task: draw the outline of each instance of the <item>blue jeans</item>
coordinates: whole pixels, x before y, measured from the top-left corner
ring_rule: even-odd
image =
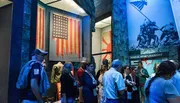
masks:
[[[119,100],[120,99],[106,99],[106,103],[120,103]]]
[[[38,101],[25,100],[21,100],[23,101],[20,103],[38,103]]]
[[[67,103],[75,103],[75,99],[73,98],[67,98]],[[61,103],[64,103],[64,98],[61,98]]]

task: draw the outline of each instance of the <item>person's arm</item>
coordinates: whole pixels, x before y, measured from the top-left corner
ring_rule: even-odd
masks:
[[[54,80],[55,72],[55,66],[53,66],[51,74],[51,83],[55,83],[55,78]]]
[[[37,99],[39,103],[43,103],[43,101],[39,91],[39,87],[37,81],[37,79],[31,79],[31,88],[33,93]]]
[[[164,88],[165,95],[169,103],[179,103],[180,101],[180,96],[176,88],[171,82],[167,81],[166,82]]]
[[[30,84],[32,91],[36,98],[39,102],[39,103],[43,103],[42,96],[41,96],[39,87],[38,82],[40,82],[40,64],[36,63],[32,66],[32,67],[30,71],[31,75],[30,73]]]
[[[120,73],[116,75],[115,78],[115,84],[117,85],[118,91],[120,95],[123,95],[126,89],[125,84],[125,82],[121,74]]]
[[[149,78],[149,75],[146,69],[143,69],[142,72],[143,72],[142,76],[146,78]]]

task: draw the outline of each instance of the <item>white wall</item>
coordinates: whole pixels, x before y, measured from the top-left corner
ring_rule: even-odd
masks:
[[[101,36],[102,34],[103,33],[111,30],[111,25],[103,28],[102,27],[102,31]]]
[[[11,19],[12,15],[12,3],[11,5],[7,5],[3,7],[0,7],[0,49],[1,47],[0,54],[0,102],[3,103],[8,103],[8,77],[9,65],[10,51],[11,35],[11,29],[12,23]]]
[[[101,32],[102,30],[98,28],[96,28],[96,31],[92,33],[92,54],[100,53],[101,51]]]
[[[100,53],[101,51],[101,29],[96,28],[95,32],[92,33],[92,54]],[[96,64],[96,73],[99,69],[101,64],[101,60],[100,56],[94,56],[94,57]]]
[[[111,26],[107,26],[109,27],[101,28],[103,29],[96,28],[96,31],[91,34],[93,34],[92,37],[92,54],[101,53],[101,47],[102,41],[101,40],[103,32],[106,32],[111,30]],[[96,55],[98,56],[94,56],[94,57],[96,64],[96,74],[97,72],[100,68],[102,63],[101,56],[102,55]]]

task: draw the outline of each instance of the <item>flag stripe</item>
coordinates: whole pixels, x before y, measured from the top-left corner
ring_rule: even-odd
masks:
[[[68,33],[67,46],[66,48],[68,49],[68,53],[67,54],[71,53],[70,52],[70,18],[68,18]]]
[[[112,31],[110,31],[110,45],[111,51],[112,53]],[[112,59],[112,54],[111,52],[110,55],[110,59]]]
[[[36,34],[36,48],[43,49],[44,51],[45,41],[45,34],[44,30],[45,22],[44,17],[45,19],[44,14],[44,10],[45,12],[44,8],[43,8],[39,6],[38,5],[37,19],[37,26],[36,31],[37,29]]]
[[[65,40],[61,39],[61,56],[64,56],[64,41]]]
[[[40,49],[44,49],[44,38],[45,40],[44,35],[44,10],[42,10],[42,47],[41,45],[42,48]]]
[[[43,26],[43,21],[44,17],[43,19],[44,15],[43,17],[44,12],[43,14],[44,11],[41,7],[41,26],[40,24],[41,28],[41,35],[40,33],[41,37],[40,40],[41,38],[40,42],[41,40],[40,45],[40,49],[44,49],[42,48],[43,46],[42,47],[43,44],[43,34],[44,36],[43,32],[44,34],[43,30],[44,32],[43,28],[44,24]]]
[[[78,56],[80,59],[80,21],[78,21],[78,41],[77,39],[78,43]]]
[[[75,52],[74,43],[75,36],[74,38],[74,29],[75,31],[74,26],[74,19],[72,19],[72,54],[76,53]]]
[[[76,29],[77,31],[76,26],[76,20],[74,20],[74,53],[76,54],[77,53],[76,50]]]
[[[56,41],[56,56],[59,56],[59,39],[54,40]]]
[[[40,9],[40,14],[39,15],[40,17],[39,22],[40,20],[39,31],[39,49],[41,46],[41,7]]]
[[[38,7],[37,22],[36,35],[36,48],[39,48],[39,19],[40,21],[39,16],[40,8]]]
[[[58,54],[60,57],[62,53],[61,52],[61,39],[60,38],[56,38],[59,40],[59,45],[58,49],[59,48]]]
[[[144,5],[147,5],[147,1],[144,0],[140,1],[129,2],[139,10],[141,11],[143,9]]]
[[[68,56],[68,39],[64,41],[66,41],[66,53]]]
[[[70,52],[72,55],[72,19],[70,19]]]

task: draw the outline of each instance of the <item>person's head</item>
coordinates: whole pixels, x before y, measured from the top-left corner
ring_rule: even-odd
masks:
[[[138,61],[138,67],[139,69],[143,68],[143,64],[142,61]]]
[[[130,69],[128,65],[124,66],[124,71],[126,74],[130,74],[131,73]]]
[[[171,78],[175,73],[176,69],[176,66],[174,65],[175,64],[170,61],[164,61],[162,62],[161,62],[158,68],[158,70],[154,77],[152,78],[151,79],[148,84],[147,88],[145,90],[146,96],[148,97],[150,92],[149,91],[151,84],[155,79],[155,78],[160,77],[162,77],[167,80]]]
[[[44,67],[45,69],[47,67],[45,58],[42,62],[42,64]]]
[[[43,62],[43,61],[45,57],[48,53],[49,52],[46,52],[40,49],[36,49],[32,52],[31,56],[32,54],[32,59],[35,59],[39,61],[39,62]]]
[[[102,65],[100,71],[101,75],[102,74],[106,73],[104,72],[107,71],[107,66],[106,65]]]
[[[94,64],[90,62],[86,64],[86,70],[87,70],[92,73],[95,71]]]
[[[158,70],[156,74],[158,76],[162,76],[166,78],[164,79],[169,79],[175,74],[176,68],[176,67],[173,62],[169,61],[163,61],[163,63],[162,61],[158,67]]]
[[[81,61],[80,66],[82,69],[86,69],[86,66],[87,62],[85,61]]]
[[[107,68],[108,66],[108,60],[106,59],[105,58],[102,62],[102,64],[106,66]]]
[[[174,62],[174,66],[175,64],[177,71],[179,68],[179,61],[175,60],[170,60],[173,64]]]
[[[137,67],[131,67],[131,74],[134,76],[136,76],[137,69],[135,68]]]
[[[113,59],[112,66],[112,67],[116,69],[118,72],[118,70],[122,68],[122,64],[120,60],[119,59],[115,59],[114,61]],[[122,70],[120,70],[120,71],[121,71]]]
[[[71,72],[73,68],[72,63],[68,62],[64,64],[63,69],[64,71]]]

